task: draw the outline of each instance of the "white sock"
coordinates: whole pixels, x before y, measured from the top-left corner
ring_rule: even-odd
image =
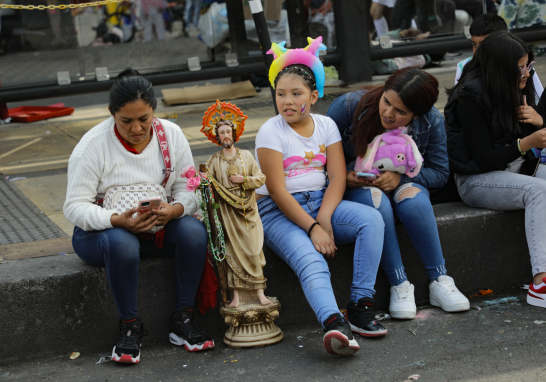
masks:
[[[534,289],[539,289],[545,286],[546,286],[546,283],[543,282],[539,285],[534,284],[534,283],[533,281],[534,287]]]
[[[377,32],[377,37],[381,36],[385,34],[389,31],[388,25],[386,20],[385,17],[381,17],[380,19],[376,20],[374,20],[374,24]]]
[[[414,19],[412,19],[411,22],[411,28],[418,29],[417,26],[417,25]]]

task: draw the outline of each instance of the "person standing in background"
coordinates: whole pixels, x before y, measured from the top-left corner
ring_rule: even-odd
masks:
[[[544,0],[502,0],[501,4],[499,8],[498,15],[506,21],[509,29],[528,27],[538,25],[546,25],[546,8]]]
[[[393,8],[392,20],[394,28],[404,30],[412,27],[412,19],[415,19],[418,28],[422,33],[431,32],[437,33],[439,31],[443,33],[449,33],[453,31],[454,27],[456,6],[454,2],[450,0],[398,0]]]
[[[198,27],[199,19],[201,4],[201,0],[186,0],[186,4],[185,8],[184,17],[186,28],[191,28],[195,29]]]
[[[370,13],[374,21],[375,28],[377,33],[377,38],[389,32],[389,29],[386,18],[384,16],[384,8],[386,7],[390,8],[394,8],[396,0],[377,0],[373,1],[370,9]]]
[[[162,14],[166,7],[166,3],[165,0],[147,0],[142,2],[142,16],[144,27],[144,41],[151,41],[153,36],[153,32],[154,26],[157,37],[157,40],[161,40],[165,39],[165,23]]]

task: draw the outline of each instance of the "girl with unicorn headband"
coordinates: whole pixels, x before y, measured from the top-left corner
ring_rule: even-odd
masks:
[[[383,246],[383,220],[376,209],[357,203],[342,200],[345,190],[346,174],[341,137],[336,125],[330,118],[310,113],[310,109],[323,94],[325,72],[318,55],[320,50],[327,49],[322,43],[322,36],[314,40],[308,37],[309,45],[303,49],[285,49],[285,43],[273,44],[269,54],[275,55],[269,74],[271,85],[276,91],[276,104],[280,114],[266,122],[260,129],[256,138],[256,156],[259,165],[266,178],[266,184],[256,190],[258,206],[264,229],[264,242],[297,273],[307,299],[326,333],[322,339],[328,353],[341,356],[350,356],[360,349],[352,331],[366,337],[386,336],[387,330],[376,321],[372,311],[375,281]],[[324,257],[333,258],[338,244],[355,242],[354,259],[350,302],[347,307],[348,320],[341,315],[332,288],[329,269]],[[328,167],[328,180],[324,170]]]

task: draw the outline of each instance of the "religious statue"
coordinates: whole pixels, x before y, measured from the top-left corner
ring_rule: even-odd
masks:
[[[259,214],[254,190],[265,184],[265,177],[259,168],[253,156],[249,151],[237,149],[234,145],[243,134],[246,117],[235,105],[218,101],[205,112],[202,131],[212,142],[222,146],[222,150],[217,152],[210,157],[206,165],[206,172],[213,189],[215,202],[225,238],[225,264],[218,267],[220,283],[230,291],[231,299],[228,305],[221,308],[221,312],[227,323],[231,325],[224,340],[229,346],[240,347],[263,346],[282,340],[282,331],[272,323],[278,316],[280,305],[276,297],[265,297],[266,281],[263,272],[265,261],[263,250],[263,227]],[[235,333],[239,324],[254,325],[266,324],[263,329],[256,328],[252,332],[254,337],[259,337],[259,341],[254,341],[245,334],[243,339]]]

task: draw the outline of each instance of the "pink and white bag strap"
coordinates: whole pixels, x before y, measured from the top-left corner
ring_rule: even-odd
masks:
[[[153,126],[155,132],[158,139],[165,166],[165,176],[163,181],[161,184],[162,187],[165,188],[170,176],[171,172],[172,172],[171,161],[168,143],[166,132],[159,119],[153,118],[152,126]]]

